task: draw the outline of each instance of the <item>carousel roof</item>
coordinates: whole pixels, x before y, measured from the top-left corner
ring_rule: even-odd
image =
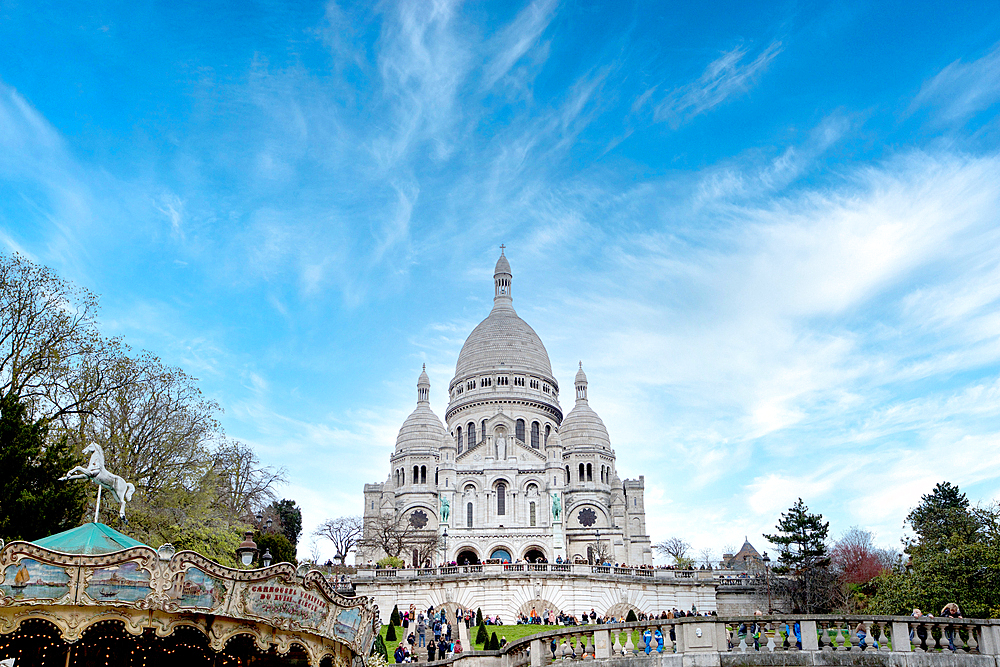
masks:
[[[101,523],[90,523],[34,541],[33,544],[52,551],[76,555],[104,555],[139,546],[148,546],[113,529]]]

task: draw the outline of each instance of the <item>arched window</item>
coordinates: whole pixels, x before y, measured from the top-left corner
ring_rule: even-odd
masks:
[[[585,479],[585,467],[584,463],[580,463],[579,466],[579,473],[578,480],[582,483]]]
[[[405,485],[405,468],[401,468],[400,471],[400,486]]]
[[[531,447],[537,449],[539,448],[539,422],[533,422],[531,426]]]
[[[472,422],[470,422],[467,427],[468,441],[468,447],[470,450],[476,446],[476,433],[475,424]]]
[[[529,506],[530,522],[530,526],[535,527],[536,525],[536,502],[530,502]]]
[[[463,450],[463,445],[462,428],[460,425],[457,429],[457,449],[459,454],[461,454]]]
[[[480,439],[481,441],[485,442],[486,438],[486,420],[484,419],[481,423],[481,435]]]
[[[545,428],[544,441],[543,445],[547,447],[547,443],[550,435],[551,433],[551,425],[547,424]]]
[[[416,484],[420,483],[419,471],[419,467],[417,466],[413,466],[413,483]]]
[[[593,481],[592,468],[592,464],[587,462],[586,467],[587,481]]]
[[[567,465],[565,469],[565,484],[569,484],[571,480],[570,473],[570,467]]]
[[[525,442],[525,421],[522,419],[517,419],[515,427],[515,436],[517,440],[521,442]]]
[[[473,502],[468,502],[466,511],[467,515],[467,528],[473,528]]]
[[[418,568],[422,565],[418,561],[419,557],[419,553],[417,549],[413,549],[412,555],[413,559],[412,563],[412,567]]]
[[[434,482],[436,487],[439,483],[439,470],[440,469],[436,468],[435,473],[435,480]]]
[[[421,484],[426,484],[427,478],[427,471],[426,466],[421,466]]]
[[[506,495],[506,485],[503,483],[499,483],[496,488],[497,498],[497,515],[505,515]]]

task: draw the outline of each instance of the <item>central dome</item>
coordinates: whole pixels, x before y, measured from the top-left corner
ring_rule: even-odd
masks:
[[[551,378],[552,372],[546,349],[535,331],[514,312],[513,308],[495,308],[488,317],[475,328],[466,341],[458,358],[456,369],[456,378],[479,372],[500,369],[523,371]]]
[[[458,357],[455,379],[484,371],[509,370],[531,373],[550,379],[555,386],[547,351],[535,331],[517,315],[513,308],[511,292],[512,275],[508,260],[502,253],[496,265],[494,277],[495,287],[494,307],[489,316],[476,327],[466,341]]]

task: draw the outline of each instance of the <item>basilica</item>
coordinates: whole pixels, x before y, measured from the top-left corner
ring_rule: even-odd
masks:
[[[389,525],[413,538],[413,544],[434,544],[432,552],[408,546],[400,556],[412,567],[444,561],[461,565],[485,562],[593,562],[601,560],[633,566],[652,564],[652,557],[643,504],[644,478],[620,480],[615,468],[615,455],[606,427],[588,402],[588,382],[581,364],[574,380],[574,406],[565,416],[559,400],[560,386],[553,374],[546,349],[535,331],[515,313],[512,300],[512,275],[508,259],[501,253],[494,272],[494,303],[490,314],[471,332],[458,357],[443,423],[430,406],[430,382],[425,370],[418,378],[416,408],[400,427],[386,482],[364,485],[364,536],[356,558],[359,564],[385,556],[376,534]]]

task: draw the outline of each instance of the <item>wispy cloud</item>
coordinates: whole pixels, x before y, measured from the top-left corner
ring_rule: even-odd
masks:
[[[633,106],[634,112],[647,103],[653,103],[653,116],[655,121],[665,121],[676,127],[699,115],[707,112],[734,97],[748,92],[759,76],[782,50],[781,42],[774,41],[767,46],[748,62],[744,61],[749,52],[745,46],[738,46],[711,62],[697,80],[672,90],[661,99],[653,102],[655,92],[652,87],[638,97]]]
[[[483,86],[488,89],[493,87],[502,78],[506,76],[512,69],[533,47],[537,46],[539,39],[554,17],[558,6],[558,0],[533,0],[523,9],[512,22],[497,34],[491,43],[496,52],[488,59],[483,67]]]
[[[964,121],[978,112],[988,109],[1000,100],[1000,44],[996,44],[990,52],[978,59],[968,62],[957,60],[947,66],[923,85],[911,106],[911,110],[921,106],[934,106],[939,121],[946,122]]]

